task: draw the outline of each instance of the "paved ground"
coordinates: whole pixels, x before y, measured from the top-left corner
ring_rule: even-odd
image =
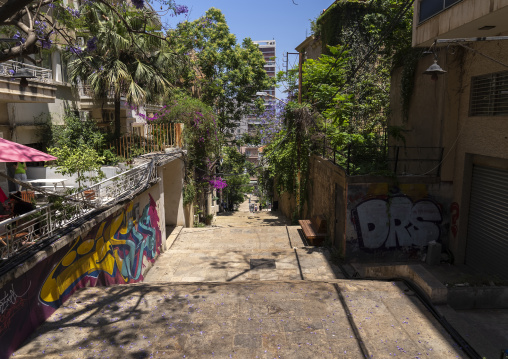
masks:
[[[250,227],[225,227],[187,228],[181,229],[177,238],[168,251],[164,252],[145,278],[145,283],[170,282],[203,282],[257,280],[297,280],[301,279],[316,280],[323,280],[340,278],[340,271],[336,267],[329,264],[330,254],[324,248],[308,247],[304,246],[296,228],[283,226],[255,226]]]
[[[305,247],[295,227],[279,224],[285,221],[270,213],[249,214],[243,206],[237,215],[218,217],[214,227],[190,229],[176,228],[168,239],[168,250],[162,254],[142,284],[104,288],[87,288],[77,293],[44,324],[14,355],[20,358],[289,358],[393,358],[446,358],[465,357],[455,343],[409,289],[399,282],[350,281],[338,278],[337,270],[327,262],[329,255],[324,249]]]
[[[450,358],[461,357],[460,352],[421,304],[400,283],[364,282],[359,284],[339,279],[338,284],[318,282],[272,282],[167,284],[119,286],[107,288],[89,288],[78,293],[53,315],[14,356],[20,358],[216,358],[363,358],[362,346],[368,356],[375,358]],[[348,311],[352,311],[353,327],[347,315]],[[342,295],[346,308],[341,301]]]

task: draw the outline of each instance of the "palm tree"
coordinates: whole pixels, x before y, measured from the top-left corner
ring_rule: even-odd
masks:
[[[69,64],[69,77],[74,84],[85,83],[89,86],[95,99],[112,99],[114,103],[115,138],[120,137],[120,115],[121,99],[123,95],[129,104],[139,106],[148,103],[160,103],[170,92],[172,85],[177,79],[176,72],[181,68],[179,58],[170,51],[166,43],[158,35],[157,31],[160,27],[160,23],[155,13],[147,9],[138,9],[128,6],[124,3],[113,9],[99,2],[90,2],[82,8],[83,28],[79,30],[89,37],[85,48],[70,48],[74,58]]]

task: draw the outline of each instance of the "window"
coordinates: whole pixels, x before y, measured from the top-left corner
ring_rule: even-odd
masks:
[[[503,72],[474,77],[471,80],[470,112],[470,116],[497,116],[508,115],[508,70],[507,72]]]
[[[419,5],[420,6],[419,11],[419,22],[422,22],[442,11],[455,4],[463,0],[420,0]]]

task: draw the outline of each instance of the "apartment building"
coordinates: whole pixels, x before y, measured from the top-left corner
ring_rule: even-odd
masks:
[[[55,50],[42,52],[42,61],[37,65],[29,64],[27,60],[10,60],[0,64],[0,137],[19,143],[42,150],[40,145],[43,134],[38,125],[42,118],[50,114],[53,124],[62,124],[66,111],[72,111],[81,116],[87,116],[95,120],[106,131],[113,131],[114,105],[112,99],[94,99],[86,83],[82,83],[77,86],[72,86],[69,82],[67,71],[67,62],[63,56],[64,46],[58,46]],[[161,106],[155,105],[147,105],[143,108],[135,110],[131,109],[122,97],[121,108],[121,133],[131,132],[133,128],[147,122],[139,114],[156,111]],[[23,68],[27,70],[33,78],[28,78],[28,86],[22,86],[19,79],[13,78],[13,75]],[[79,7],[80,0],[65,0],[64,5],[75,8]],[[8,191],[7,183],[2,177],[0,185],[4,191]],[[31,163],[28,168],[30,177],[30,166],[41,167],[43,163]],[[77,37],[77,44],[83,46],[84,39]],[[0,163],[0,171],[6,172],[5,163]]]
[[[508,267],[504,264],[508,254],[508,63],[508,0],[479,1],[475,0],[417,0],[415,4],[412,40],[413,47],[426,49],[418,60],[414,80],[414,87],[408,112],[404,116],[401,101],[401,81],[404,75],[402,69],[397,69],[393,72],[391,93],[392,113],[390,126],[400,126],[405,139],[405,146],[428,147],[443,147],[443,156],[439,180],[441,184],[453,185],[453,199],[450,208],[442,208],[443,215],[450,215],[450,225],[447,244],[453,255],[455,264],[465,264],[482,273],[508,279]],[[424,74],[434,62],[445,72],[435,71]]]
[[[270,78],[275,78],[276,72],[276,65],[275,61],[276,51],[276,40],[263,40],[261,41],[253,41],[259,48],[263,55],[265,62],[264,69]],[[262,120],[256,116],[251,115],[247,115],[241,119],[238,127],[236,130],[236,137],[239,138],[242,134],[255,132],[256,128],[262,124]],[[271,88],[263,90],[262,93],[266,93],[266,95],[262,95],[266,108],[274,108],[277,101],[275,98],[275,86],[271,87]]]

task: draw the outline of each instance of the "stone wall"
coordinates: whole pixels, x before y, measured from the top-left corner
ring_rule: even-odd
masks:
[[[321,216],[325,218],[327,222],[330,244],[341,251],[344,247],[344,229],[345,202],[346,176],[345,172],[342,168],[330,161],[319,156],[312,156],[310,159],[310,173],[309,177],[307,205],[304,217],[309,219],[315,216]]]

